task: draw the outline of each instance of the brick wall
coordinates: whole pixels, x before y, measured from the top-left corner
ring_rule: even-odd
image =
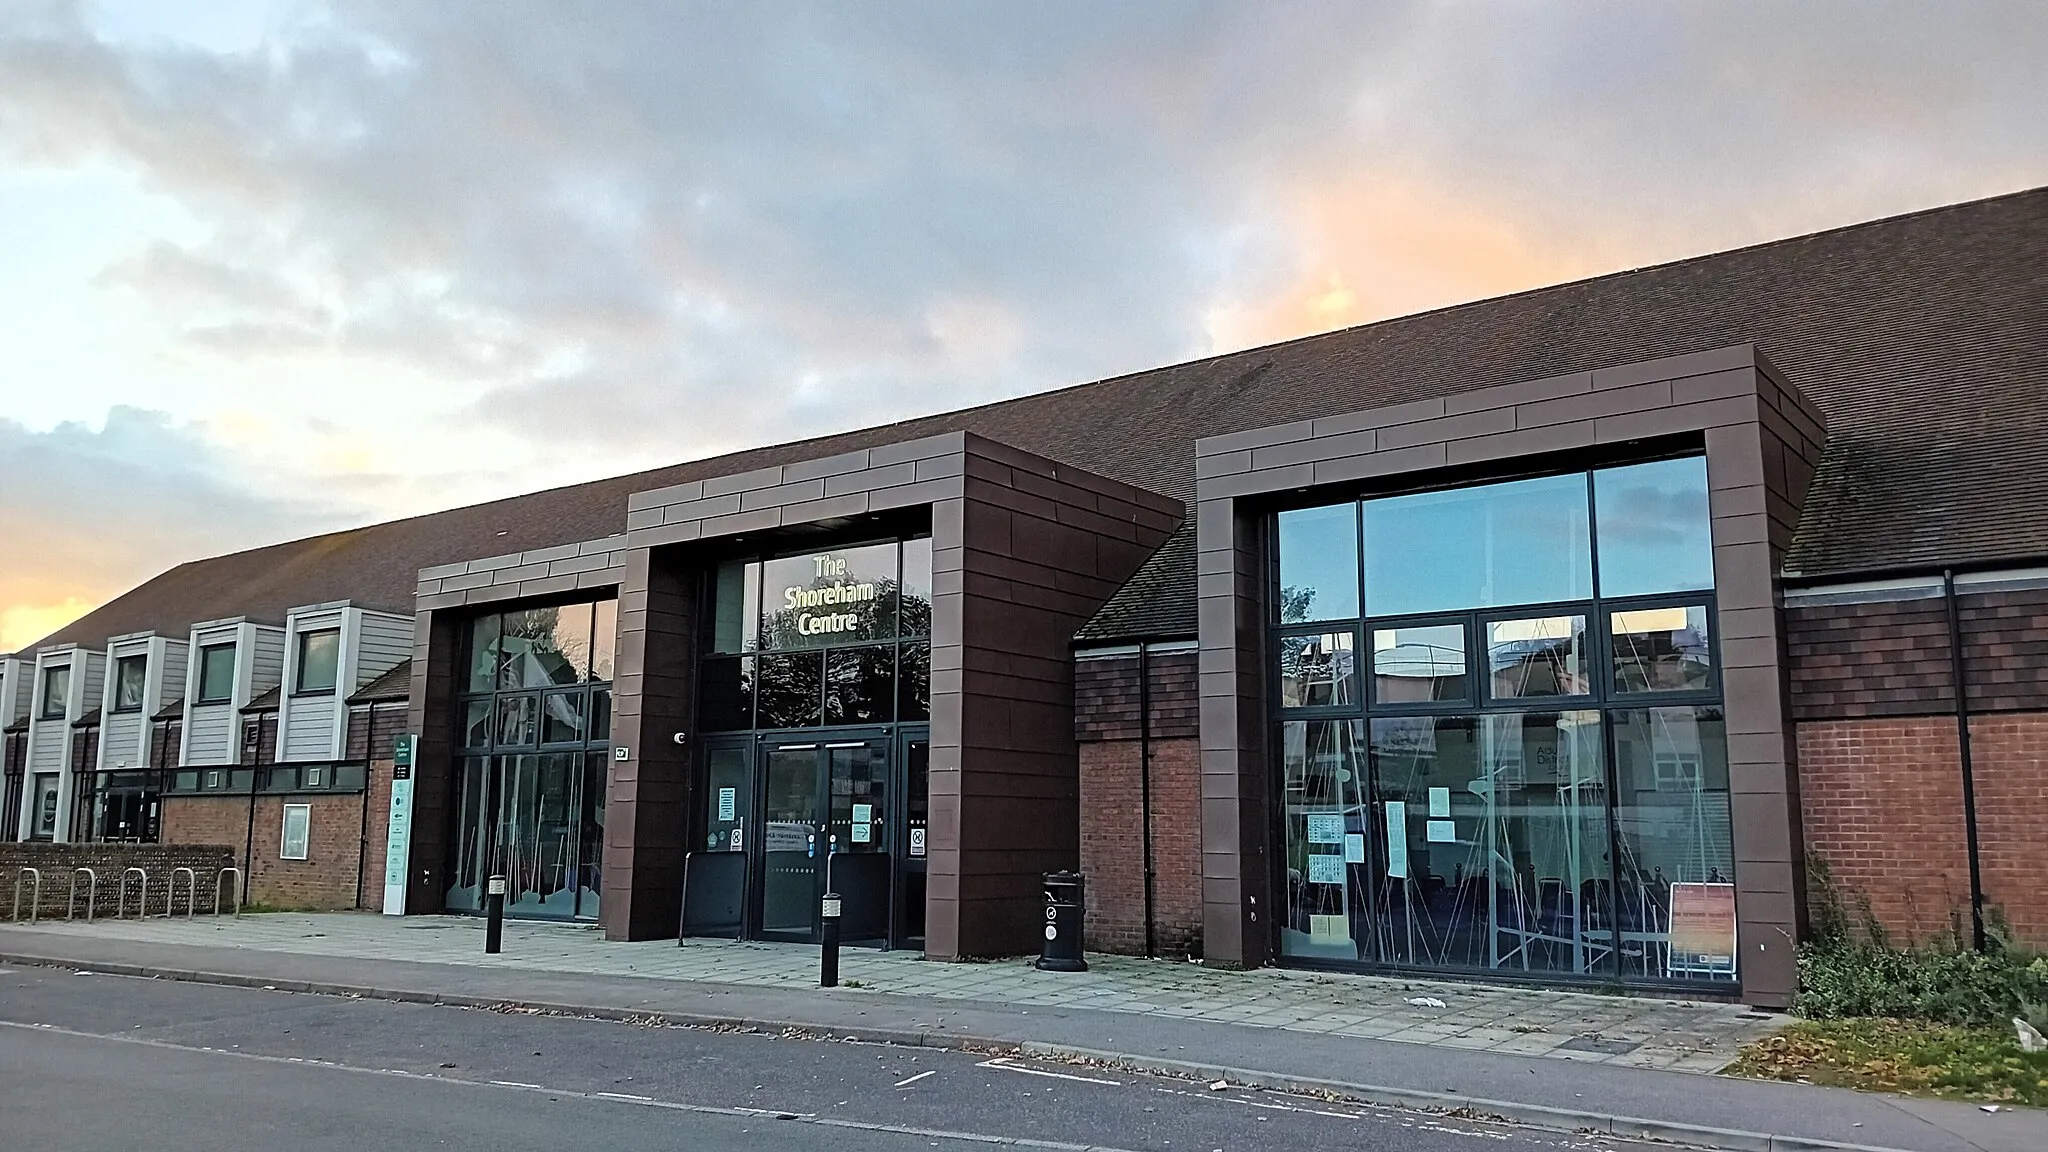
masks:
[[[1987,904],[2003,911],[2021,940],[2048,949],[2048,714],[2037,712],[1974,717],[1971,726],[1973,769],[1979,830],[1981,879]]]
[[[388,812],[390,765],[387,760],[374,765],[368,828],[364,823],[365,793],[257,795],[252,816],[248,794],[168,797],[163,802],[162,840],[167,844],[207,843],[232,845],[236,867],[247,865],[246,898],[250,903],[290,910],[330,910],[356,907],[359,876],[366,905],[381,906],[383,818]],[[280,859],[284,804],[303,803],[311,805],[308,859],[301,861]],[[374,847],[365,853],[365,834]]]
[[[1918,940],[1949,929],[1954,911],[1968,912],[1969,884],[1958,753],[1953,718],[1889,717],[1799,724],[1797,731],[1807,849],[1826,861],[1838,887],[1867,899],[1876,918],[1894,935]]]
[[[359,869],[362,898],[359,907],[381,911],[384,883],[384,869],[390,810],[390,800],[393,778],[393,762],[388,759],[371,761],[368,772],[366,841]],[[399,724],[404,720],[404,708],[394,708]],[[378,721],[380,728],[384,720],[380,714]]]
[[[1088,877],[1086,943],[1091,950],[1138,955],[1145,952],[1143,834],[1138,740],[1088,742],[1081,744],[1081,868]],[[1157,955],[1176,957],[1200,954],[1202,924],[1199,765],[1199,744],[1192,736],[1152,741],[1154,940]]]
[[[1802,808],[1809,853],[1827,863],[1842,888],[1868,899],[1879,921],[1896,936],[1922,939],[1945,931],[1969,910],[1967,849],[1946,609],[1939,596],[1861,604],[1800,605],[1785,610],[1803,790]],[[2048,588],[1961,593],[1958,605],[1970,711],[1982,881],[1986,905],[2004,912],[2023,941],[2048,945],[2048,864],[2039,849],[2048,814]]]
[[[1081,759],[1081,869],[1088,877],[1087,945],[1093,950],[1129,954],[1145,953],[1143,786],[1141,769],[1139,657],[1134,655],[1077,660],[1075,724]],[[1150,655],[1151,817],[1153,884],[1153,939],[1156,952],[1169,957],[1201,953],[1201,839],[1196,654],[1191,651]]]
[[[215,883],[221,868],[237,865],[236,851],[224,843],[171,845],[28,843],[0,843],[0,873],[8,887],[0,897],[0,920],[13,918],[13,887],[22,867],[38,868],[43,876],[39,913],[42,918],[65,918],[68,909],[80,919],[88,915],[88,895],[92,916],[114,916],[125,869],[136,866],[146,871],[146,897],[140,881],[130,879],[124,911],[132,917],[146,904],[147,914],[160,915],[171,909],[182,915],[191,910],[192,890],[180,876],[174,903],[170,889],[175,868],[188,867],[194,869],[199,913],[211,912]],[[94,868],[99,879],[96,894],[86,877],[79,876],[75,904],[71,904],[74,868]],[[28,919],[32,886],[22,886],[22,919]]]
[[[356,907],[364,834],[362,794],[261,795],[256,799],[250,858],[250,899],[253,903],[288,910],[323,910],[346,909]],[[284,809],[287,804],[308,804],[311,809],[307,860],[285,860],[280,857]]]

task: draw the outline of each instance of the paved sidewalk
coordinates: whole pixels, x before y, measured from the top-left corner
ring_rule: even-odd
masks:
[[[790,975],[799,951],[706,946],[761,954],[763,982],[744,984],[562,970],[563,958],[580,959],[577,947],[662,969],[661,945],[595,946],[574,931],[517,925],[507,937],[509,963],[481,965],[481,928],[469,922],[382,927],[414,934],[415,954],[443,947],[453,963],[349,955],[319,926],[329,918],[251,917],[241,927],[222,926],[205,945],[134,937],[206,938],[207,925],[151,923],[45,928],[0,927],[0,963],[49,963],[111,972],[481,1007],[528,1006],[624,1019],[785,1030],[918,1045],[1004,1047],[1054,1058],[1096,1055],[1138,1070],[1183,1073],[1248,1086],[1335,1094],[1385,1105],[1458,1110],[1555,1128],[1661,1138],[1744,1152],[1780,1152],[1849,1147],[1924,1152],[2039,1152],[2048,1146],[2048,1113],[2015,1109],[1987,1115],[1971,1105],[1473,1049],[1143,1012],[1097,1010],[1087,998],[1033,991],[1029,1003],[980,1001],[963,995],[878,994],[869,988],[820,990]],[[869,954],[848,957],[865,976],[974,967],[999,974],[1003,966],[926,965],[912,958]],[[262,935],[289,931],[302,952],[250,944]],[[1208,979],[1264,981],[1260,974],[1206,973]],[[350,935],[362,951],[378,928],[367,925]],[[1111,972],[1088,974],[1113,986]]]
[[[842,984],[890,994],[1015,1005],[1076,1007],[1526,1056],[1554,1057],[1632,1067],[1711,1073],[1731,1061],[1742,1046],[1776,1029],[1780,1020],[1738,1005],[1265,969],[1247,973],[1209,969],[1193,964],[1091,954],[1087,974],[1045,973],[1020,960],[962,964],[926,962],[915,953],[848,948],[841,953]],[[41,923],[27,930],[162,943],[236,947],[288,953],[640,977],[785,989],[816,987],[818,950],[815,946],[706,940],[615,943],[586,926],[507,921],[502,954],[485,956],[480,919],[454,916],[388,917],[361,913],[275,914],[240,917]]]

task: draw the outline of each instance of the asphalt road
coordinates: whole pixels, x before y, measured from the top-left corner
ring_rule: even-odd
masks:
[[[457,1009],[26,968],[0,969],[0,1106],[9,1145],[53,1151],[130,1147],[221,1152],[387,1148],[825,1150],[985,1149],[992,1138],[1030,1146],[1127,1150],[1377,1150],[1411,1152],[1645,1148],[1624,1142],[1541,1132],[1097,1069],[952,1052],[504,1012]]]

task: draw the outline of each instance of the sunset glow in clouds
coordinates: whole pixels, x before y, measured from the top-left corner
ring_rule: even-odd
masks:
[[[1302,4],[713,6],[0,0],[0,638],[17,649],[161,569],[203,555],[729,450],[962,406],[1360,322],[2048,182],[2048,10],[2039,5]]]

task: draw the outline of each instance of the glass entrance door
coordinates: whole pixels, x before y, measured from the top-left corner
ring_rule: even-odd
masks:
[[[923,949],[925,942],[929,808],[929,738],[926,730],[921,727],[902,733],[901,788],[903,818],[898,833],[900,839],[897,849],[897,884],[891,940],[892,947]]]
[[[810,942],[818,939],[818,905],[828,882],[842,897],[841,939],[852,942],[888,940],[893,876],[891,851],[897,824],[890,802],[890,755],[886,739],[762,743],[760,751],[759,844],[757,935],[762,938]]]
[[[754,841],[761,846],[762,865],[756,872],[761,878],[758,935],[764,938],[809,941],[816,938],[822,841],[821,760],[817,743],[764,745],[761,751],[762,829]]]

